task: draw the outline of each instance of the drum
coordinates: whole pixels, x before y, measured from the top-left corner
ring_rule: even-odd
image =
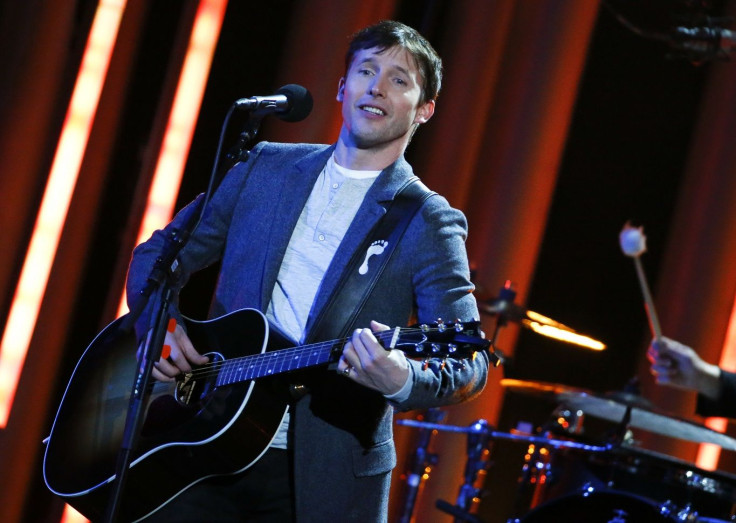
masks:
[[[521,523],[649,523],[666,523],[678,521],[675,514],[668,514],[666,509],[662,510],[660,505],[646,498],[620,491],[610,490],[606,491],[595,491],[584,494],[573,494],[554,499],[534,509],[517,521]]]
[[[591,500],[579,501],[580,505],[586,506],[596,501],[600,503],[629,503],[636,506],[641,513],[649,507],[667,506],[673,512],[682,511],[686,514],[698,514],[698,521],[728,521],[736,511],[736,477],[722,472],[706,471],[689,462],[651,451],[634,447],[621,447],[610,451],[599,453],[573,453],[566,451],[552,452],[545,471],[544,483],[536,485],[534,502],[529,505],[532,509],[547,507],[558,499],[570,499],[574,501],[586,491],[592,491]]]
[[[699,468],[693,463],[645,449],[633,447],[622,447],[608,456],[604,463],[590,463],[599,472],[606,470],[609,483],[617,489],[633,492],[661,502],[671,502],[677,504],[678,508],[689,507],[702,518],[712,518],[726,520],[733,514],[736,501],[736,477],[720,471],[709,471]],[[597,457],[590,461],[598,461]]]

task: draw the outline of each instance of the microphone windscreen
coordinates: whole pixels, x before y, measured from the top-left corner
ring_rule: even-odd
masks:
[[[283,94],[289,101],[289,108],[282,112],[277,112],[276,116],[281,119],[288,122],[297,122],[306,118],[311,112],[313,105],[313,100],[310,92],[303,86],[295,84],[289,84],[280,88],[276,94]]]

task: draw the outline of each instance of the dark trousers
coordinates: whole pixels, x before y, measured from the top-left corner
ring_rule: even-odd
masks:
[[[257,462],[244,472],[234,476],[211,478],[198,483],[186,490],[153,514],[145,522],[178,523],[238,523],[242,522],[283,523],[290,523],[294,522],[293,481],[290,451],[279,449],[270,449]]]

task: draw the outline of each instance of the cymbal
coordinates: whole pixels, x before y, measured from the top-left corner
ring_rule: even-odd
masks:
[[[548,317],[527,309],[506,299],[499,298],[491,300],[478,301],[479,312],[498,317],[504,320],[514,322],[541,335],[567,343],[598,351],[605,350],[606,345],[600,341],[579,333],[567,326]]]
[[[450,432],[472,434],[481,434],[487,436],[491,439],[496,439],[520,442],[530,444],[536,444],[556,448],[567,448],[587,451],[592,452],[604,452],[611,449],[611,445],[601,446],[566,440],[553,439],[541,436],[503,432],[494,430],[484,424],[484,420],[480,420],[466,427],[441,424],[408,419],[397,419],[396,424],[419,428],[427,428],[435,430]]]
[[[538,381],[522,380],[507,378],[503,378],[500,382],[501,386],[512,391],[534,396],[549,397],[555,397],[563,393],[571,393],[575,392],[579,393],[588,392],[583,389],[557,383]]]
[[[640,403],[631,399],[625,401],[620,398],[598,396],[586,393],[574,392],[564,392],[558,395],[558,399],[567,406],[581,410],[588,415],[614,422],[623,422],[627,409],[631,409],[628,427],[641,429],[653,433],[700,443],[711,443],[728,450],[736,450],[736,440],[726,435],[699,424],[648,408],[642,407]]]

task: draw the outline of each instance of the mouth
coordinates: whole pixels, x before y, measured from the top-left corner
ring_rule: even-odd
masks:
[[[359,108],[360,109],[371,114],[379,116],[385,116],[386,114],[387,113],[383,110],[377,107],[369,105],[360,105]]]

